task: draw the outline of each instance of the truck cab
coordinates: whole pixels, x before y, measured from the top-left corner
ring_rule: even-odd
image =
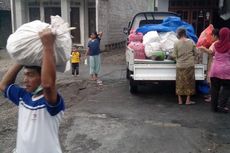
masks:
[[[128,23],[128,27],[125,27],[123,30],[123,32],[127,35],[129,35],[131,30],[132,29],[136,29],[142,26],[149,24],[158,24],[162,23],[162,22],[165,17],[172,16],[179,16],[178,14],[171,12],[141,12],[137,14],[133,17],[132,21],[131,21]]]

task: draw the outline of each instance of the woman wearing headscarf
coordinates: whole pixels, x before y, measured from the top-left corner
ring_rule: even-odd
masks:
[[[186,34],[186,30],[180,27],[177,31],[177,35],[179,40],[174,44],[174,50],[172,55],[173,57],[176,61],[176,93],[178,97],[178,104],[183,104],[182,97],[182,96],[186,96],[186,100],[185,104],[188,105],[194,104],[196,103],[190,100],[190,96],[194,95],[195,93],[195,57],[196,49],[195,44],[192,40],[188,39]]]
[[[211,66],[210,72],[211,86],[211,97],[212,109],[213,111],[228,112],[227,103],[230,93],[230,32],[229,28],[224,27],[220,30],[219,35],[219,41],[214,45],[214,49],[213,49],[215,53],[213,58],[213,62]]]

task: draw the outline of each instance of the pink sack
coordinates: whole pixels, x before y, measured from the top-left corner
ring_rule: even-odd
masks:
[[[146,59],[146,57],[144,49],[145,49],[144,45],[140,42],[132,42],[127,46],[134,50],[134,58],[137,59]]]
[[[132,29],[128,38],[129,39],[129,43],[132,42],[142,42],[143,40],[143,34],[140,32],[137,33],[137,32],[133,30]]]

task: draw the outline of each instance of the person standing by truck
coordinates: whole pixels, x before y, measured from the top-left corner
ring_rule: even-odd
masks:
[[[211,46],[208,48],[207,48],[203,46],[202,46],[197,49],[201,49],[199,50],[201,51],[208,54],[208,58],[207,73],[206,72],[207,79],[206,77],[207,82],[211,88],[211,82],[209,74],[210,72],[211,64],[213,59],[214,51],[213,51],[215,43],[218,42],[219,38],[219,29],[214,29],[212,32],[212,38],[213,42]],[[211,102],[211,94],[207,95],[207,96],[205,100],[207,102]]]
[[[229,108],[227,108],[227,103],[229,98],[230,90],[230,32],[229,28],[225,27],[221,29],[219,33],[219,41],[214,44],[214,53],[213,62],[211,66],[210,72],[211,86],[211,103],[212,109],[215,113],[216,111],[225,112],[229,112]]]
[[[179,40],[174,44],[174,50],[172,54],[172,56],[176,61],[176,93],[178,97],[178,104],[183,104],[182,96],[186,96],[186,100],[185,105],[191,105],[196,103],[190,100],[190,96],[194,95],[195,93],[195,57],[196,49],[195,44],[192,40],[188,39],[186,34],[186,30],[180,27],[177,31],[177,35]]]

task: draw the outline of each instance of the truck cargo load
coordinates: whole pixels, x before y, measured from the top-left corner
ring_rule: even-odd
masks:
[[[137,52],[142,54],[143,48],[140,52],[140,47],[134,47],[129,44],[126,49],[126,61],[127,71],[126,76],[130,83],[130,92],[135,94],[138,90],[138,85],[151,82],[174,81],[176,80],[176,62],[168,58],[173,49],[174,44],[177,40],[175,32],[179,25],[187,25],[187,32],[195,43],[197,41],[197,37],[194,33],[193,27],[187,23],[183,21],[181,21],[177,14],[170,12],[142,12],[135,15],[127,28],[124,28],[124,33],[129,35],[131,30],[136,30],[137,34],[139,32],[143,33],[143,40],[144,52],[146,57],[139,55],[137,56]],[[198,62],[195,65],[195,80],[205,80],[205,74],[204,72],[205,68],[204,64]],[[129,43],[133,43],[131,42],[128,40]],[[161,28],[161,30],[158,29]]]

